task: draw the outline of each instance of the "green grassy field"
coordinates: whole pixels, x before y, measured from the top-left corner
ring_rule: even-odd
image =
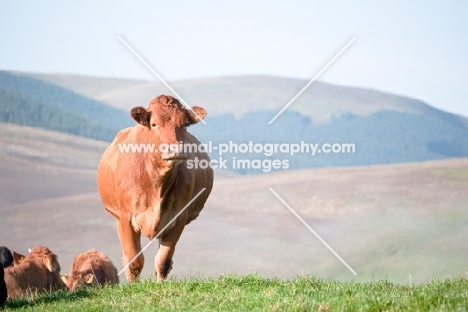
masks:
[[[266,279],[258,275],[246,275],[242,276],[224,276],[214,279],[198,279],[170,280],[163,283],[157,283],[150,279],[131,284],[122,284],[112,287],[82,289],[74,293],[58,292],[40,295],[34,298],[8,301],[4,311],[152,311],[156,310],[161,311],[468,311],[468,279],[464,278],[448,280],[439,280],[417,285],[402,285],[381,281],[361,283],[355,282],[341,282],[322,280],[312,277],[298,277],[290,280]]]

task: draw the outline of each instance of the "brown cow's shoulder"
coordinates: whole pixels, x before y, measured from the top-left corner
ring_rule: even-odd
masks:
[[[119,131],[113,141],[116,142],[120,142],[124,141],[134,127],[130,127],[123,129]]]

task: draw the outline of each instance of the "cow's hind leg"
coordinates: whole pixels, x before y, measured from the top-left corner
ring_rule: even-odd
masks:
[[[119,236],[121,243],[123,254],[122,262],[124,267],[131,261],[128,267],[125,271],[126,277],[128,282],[132,282],[139,277],[144,265],[144,256],[142,252],[136,259],[132,260],[141,250],[140,233],[135,232],[129,220],[118,220],[118,230]]]
[[[186,218],[181,216],[176,222],[175,226],[167,232],[159,239],[160,243],[159,249],[156,255],[155,260],[155,266],[158,282],[166,279],[169,273],[172,268],[172,259],[175,249],[177,243],[185,226],[186,222]]]

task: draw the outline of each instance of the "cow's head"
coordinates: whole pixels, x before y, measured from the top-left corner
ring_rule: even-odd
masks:
[[[30,253],[23,260],[20,264],[25,264],[30,262],[34,262],[39,265],[46,269],[47,274],[47,285],[53,289],[64,289],[67,287],[63,282],[60,277],[60,272],[61,268],[58,261],[58,257],[48,248],[43,246],[39,246],[39,247],[31,249]]]
[[[52,272],[60,272],[61,269],[59,264],[57,260],[57,256],[46,247],[40,246],[38,247],[30,250],[28,257],[24,258],[21,262],[25,262],[26,259],[30,260],[31,259],[37,260],[39,262],[49,271]]]
[[[160,95],[151,101],[147,109],[140,107],[136,107],[131,110],[131,115],[133,119],[141,125],[146,127],[156,134],[156,137],[160,139],[156,144],[158,148],[163,143],[165,148],[161,149],[161,158],[171,164],[179,164],[187,157],[179,151],[178,147],[181,141],[185,143],[186,127],[197,123],[206,116],[206,111],[201,107],[195,106],[190,109],[186,109],[175,97],[164,95]]]
[[[69,289],[69,290],[74,291],[82,287],[87,286],[91,286],[95,283],[97,282],[93,273],[89,272],[82,272],[74,271],[71,276],[70,276],[66,274],[62,274],[61,277],[62,281],[66,284]]]

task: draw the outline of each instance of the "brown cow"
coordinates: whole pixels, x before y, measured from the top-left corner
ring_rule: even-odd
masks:
[[[89,286],[91,285],[118,284],[119,281],[116,269],[109,257],[93,249],[92,249],[84,253],[80,254],[74,258],[73,264],[69,275],[62,275],[62,279],[70,290],[73,291],[84,285]]]
[[[16,298],[26,296],[36,292],[43,292],[53,290],[68,289],[60,277],[60,266],[57,260],[57,256],[46,247],[41,246],[31,250],[28,256],[19,264],[5,269],[5,280],[7,287],[9,298]]]
[[[136,107],[131,110],[131,115],[139,125],[120,131],[104,153],[98,169],[97,183],[104,207],[111,214],[117,218],[117,226],[123,252],[122,260],[128,282],[134,281],[139,275],[144,265],[144,258],[142,253],[132,262],[133,258],[141,251],[140,235],[143,234],[151,240],[166,226],[170,224],[158,238],[160,246],[155,259],[155,267],[158,280],[165,279],[172,267],[172,259],[176,244],[186,224],[197,218],[211,192],[213,181],[213,169],[187,168],[187,161],[202,160],[209,162],[208,154],[199,150],[184,154],[175,148],[166,149],[167,145],[183,143],[200,144],[200,142],[186,130],[187,126],[197,123],[206,116],[205,109],[196,106],[188,110],[176,99],[170,96],[161,95],[150,101],[148,108]],[[155,147],[154,153],[125,152],[118,148],[124,144],[149,144]],[[205,189],[174,222],[169,223],[202,189]]]

